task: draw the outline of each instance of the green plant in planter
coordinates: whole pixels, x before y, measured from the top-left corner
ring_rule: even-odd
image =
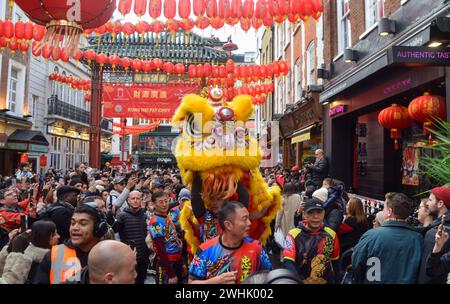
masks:
[[[433,124],[436,126],[435,130],[431,130],[434,140],[433,145],[421,147],[425,153],[422,153],[421,162],[422,169],[421,174],[429,176],[435,183],[441,186],[450,186],[450,123],[439,119]]]

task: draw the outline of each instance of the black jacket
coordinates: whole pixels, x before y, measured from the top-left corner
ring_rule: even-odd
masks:
[[[342,253],[355,246],[359,241],[362,236],[367,230],[368,229],[367,224],[365,225],[357,222],[356,218],[352,217],[348,217],[344,222],[350,229],[346,231],[342,234],[338,234],[340,245],[341,250],[340,250]]]
[[[57,202],[49,207],[48,214],[49,219],[54,222],[57,228],[57,231],[60,236],[59,243],[60,244],[64,242],[70,238],[69,231],[71,223],[71,219],[75,208],[71,205],[67,203],[63,202]]]
[[[44,257],[37,270],[37,272],[34,277],[33,284],[50,284],[51,257],[51,251],[49,251]],[[89,252],[83,252],[77,247],[72,244],[70,240],[63,243],[69,247],[75,249],[77,257],[80,261],[81,267],[87,266]]]
[[[443,274],[430,277],[427,273],[427,261],[431,254],[435,243],[435,237],[438,227],[441,222],[441,217],[439,217],[429,226],[430,228],[426,233],[424,239],[424,244],[422,256],[421,260],[419,276],[418,281],[419,284],[445,284],[447,281],[447,274]],[[450,210],[446,214],[445,225],[447,232],[450,232]],[[442,253],[450,252],[450,242],[447,242],[442,249]]]
[[[117,217],[117,221],[115,231],[119,233],[120,239],[122,242],[136,248],[137,254],[137,262],[143,261],[148,259],[150,252],[146,244],[145,239],[147,235],[147,227],[145,210],[141,208],[137,211],[127,206],[123,211],[119,213]]]
[[[317,188],[318,187],[322,187],[322,183],[324,178],[328,177],[329,168],[329,164],[327,159],[325,156],[324,158],[316,162],[312,168],[311,166],[311,180]]]

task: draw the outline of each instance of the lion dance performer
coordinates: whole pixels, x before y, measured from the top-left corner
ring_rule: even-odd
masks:
[[[180,222],[182,227],[185,231],[185,238],[189,246],[191,255],[195,253],[199,245],[205,241],[218,235],[220,227],[215,216],[222,204],[228,200],[238,200],[248,208],[252,225],[249,237],[265,242],[271,233],[270,224],[281,207],[280,187],[276,186],[269,188],[263,179],[259,170],[262,154],[257,141],[250,136],[245,124],[251,116],[254,110],[250,95],[241,95],[236,97],[230,102],[224,101],[222,90],[216,87],[208,91],[208,98],[193,94],[185,95],[172,120],[172,125],[180,127],[182,133],[177,143],[175,155],[184,183],[192,188],[191,202],[186,203],[181,211]]]

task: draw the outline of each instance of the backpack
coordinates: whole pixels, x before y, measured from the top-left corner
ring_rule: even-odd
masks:
[[[37,219],[40,220],[52,220],[51,217],[51,213],[58,209],[62,209],[66,208],[60,205],[56,205],[52,204],[53,205],[46,206],[46,207],[41,209],[37,214]]]

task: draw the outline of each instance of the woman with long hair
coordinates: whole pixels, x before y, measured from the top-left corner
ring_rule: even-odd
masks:
[[[296,191],[294,183],[289,182],[284,185],[282,199],[282,209],[278,212],[276,217],[275,228],[280,228],[285,237],[289,231],[295,228],[296,224],[294,219],[301,202],[301,197]]]
[[[50,250],[53,246],[58,244],[59,236],[56,229],[56,225],[50,221],[39,220],[33,223],[30,231],[25,232],[12,239],[10,246],[5,246],[7,254],[4,266],[0,271],[0,283],[17,284],[31,283],[43,258]]]
[[[345,219],[343,223],[340,227],[337,233],[339,237],[341,248],[342,253],[356,245],[363,234],[367,231],[368,227],[367,219],[364,211],[363,204],[361,200],[357,198],[351,198],[347,204],[347,214]]]

